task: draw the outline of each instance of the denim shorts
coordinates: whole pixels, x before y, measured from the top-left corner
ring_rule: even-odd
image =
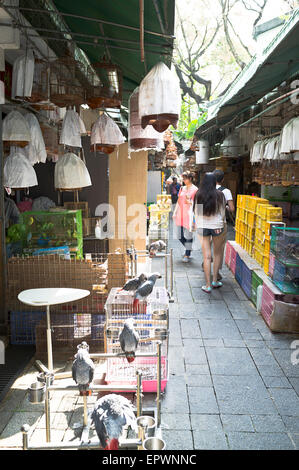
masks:
[[[224,231],[224,227],[220,229],[215,229],[203,228],[197,229],[197,233],[201,236],[207,237],[208,236],[212,236],[212,237],[221,235]]]

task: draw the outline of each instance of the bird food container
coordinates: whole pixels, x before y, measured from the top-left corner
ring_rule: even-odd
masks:
[[[151,416],[146,415],[142,415],[137,418],[137,423],[138,427],[142,428],[142,430],[147,437],[153,437],[155,436],[156,422],[155,418]]]
[[[169,330],[168,330],[165,328],[157,328],[154,330],[155,338],[156,340],[163,341],[167,339],[169,335]]]
[[[52,373],[47,374],[43,372],[42,372],[38,374],[37,379],[38,382],[43,383],[45,384],[46,382],[47,376],[49,376],[49,385],[53,385],[54,381],[54,374]]]
[[[31,404],[38,404],[44,402],[45,398],[45,396],[46,384],[42,382],[38,381],[32,383],[28,389],[28,394],[29,392],[28,398]]]
[[[157,309],[152,312],[152,316],[153,320],[159,320],[157,321],[167,320],[167,311],[166,311],[163,309]]]
[[[164,440],[160,438],[156,437],[149,437],[143,441],[143,449],[146,450],[165,450],[166,448],[166,444]]]

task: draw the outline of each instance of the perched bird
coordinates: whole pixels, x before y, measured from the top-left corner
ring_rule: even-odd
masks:
[[[166,248],[166,244],[163,240],[159,240],[152,243],[151,244],[149,248],[149,253],[151,257],[156,256],[157,252],[160,252]]]
[[[72,377],[78,386],[81,395],[89,395],[89,384],[93,381],[95,366],[89,355],[89,347],[86,342],[82,342],[81,344],[77,346],[78,351],[73,362],[72,369]]]
[[[135,292],[138,288],[147,278],[146,274],[142,273],[139,276],[134,278],[127,281],[120,291],[125,290],[123,291]]]
[[[128,318],[125,322],[122,330],[119,336],[120,345],[122,350],[125,354],[128,362],[133,362],[135,359],[135,354],[139,341],[139,336],[138,332],[134,328],[134,318]]]
[[[134,313],[137,310],[138,306],[140,300],[145,300],[152,292],[157,279],[162,277],[160,273],[152,273],[148,278],[136,291],[135,293],[133,305],[133,309]]]
[[[121,395],[113,394],[109,394],[102,397],[97,401],[91,414],[91,421],[94,423],[97,435],[102,446],[105,450],[118,450],[119,446],[119,442],[118,441],[125,425],[130,425],[133,430],[137,433],[137,423],[133,407],[130,401]]]

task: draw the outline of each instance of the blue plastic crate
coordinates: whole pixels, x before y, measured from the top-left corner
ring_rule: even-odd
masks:
[[[251,294],[252,274],[252,270],[247,266],[245,262],[243,262],[242,267],[242,279],[241,286],[244,291],[249,299],[251,299]]]
[[[35,330],[36,327],[42,320],[46,315],[46,311],[32,311],[28,312],[18,311],[12,311],[10,314],[10,340],[11,344],[16,345],[33,345],[36,343]]]
[[[244,263],[242,259],[241,258],[237,252],[236,262],[236,266],[235,277],[237,281],[241,286],[242,284],[242,267]]]

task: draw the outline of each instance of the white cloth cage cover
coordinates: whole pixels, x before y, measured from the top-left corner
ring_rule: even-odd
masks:
[[[250,161],[252,164],[255,163],[261,162],[262,160],[264,146],[264,142],[262,141],[257,141],[253,146],[250,153]]]
[[[12,85],[11,98],[14,99],[17,97],[30,97],[32,92],[33,79],[34,73],[34,56],[32,50],[28,50],[26,53],[19,57],[15,60],[13,65],[12,80]]]
[[[47,158],[47,154],[43,137],[38,120],[33,113],[28,113],[25,115],[25,119],[28,124],[30,131],[31,135],[31,139],[29,145],[24,148],[27,157],[31,164],[33,165],[40,162],[45,163]]]
[[[299,151],[299,117],[295,117],[286,123],[282,130],[281,143],[280,153],[288,153],[295,152]]]
[[[141,120],[139,116],[139,111],[138,107],[139,99],[139,87],[137,87],[130,96],[129,101],[129,124],[128,129],[129,151],[137,151],[153,149],[160,151],[162,150],[164,146],[163,135],[155,130],[152,126],[147,126],[144,130],[141,126]]]
[[[27,122],[23,115],[17,111],[12,111],[4,118],[3,122],[2,137],[3,141],[7,141],[14,142],[19,141],[26,142],[30,142],[31,138],[30,130]]]
[[[24,154],[24,150],[17,147],[12,146],[10,150],[10,155],[5,159],[4,168],[4,187],[11,188],[26,188],[38,185],[37,177],[34,169],[27,158]]]
[[[95,122],[92,127],[91,134],[91,145],[101,144],[106,145],[119,145],[125,142],[125,139],[119,128],[112,118],[110,118],[106,113],[102,113]]]
[[[5,89],[4,82],[0,80],[0,104],[5,104]]]
[[[78,113],[73,110],[67,110],[67,111],[64,117],[62,125],[62,129],[59,143],[63,145],[74,147],[82,147],[81,138],[81,125]]]
[[[73,153],[69,152],[58,159],[57,163],[55,165],[54,181],[54,185],[56,189],[77,189],[85,187],[92,185],[89,173],[85,164],[78,156]]]
[[[170,70],[162,61],[154,66],[142,81],[139,88],[139,115],[141,119],[141,124],[143,128],[150,124],[159,132],[163,132],[171,123],[175,128],[179,119],[181,104],[181,94],[178,77],[170,71]]]
[[[279,160],[280,158],[280,136],[275,137],[264,140],[264,150],[262,158],[265,160]]]

